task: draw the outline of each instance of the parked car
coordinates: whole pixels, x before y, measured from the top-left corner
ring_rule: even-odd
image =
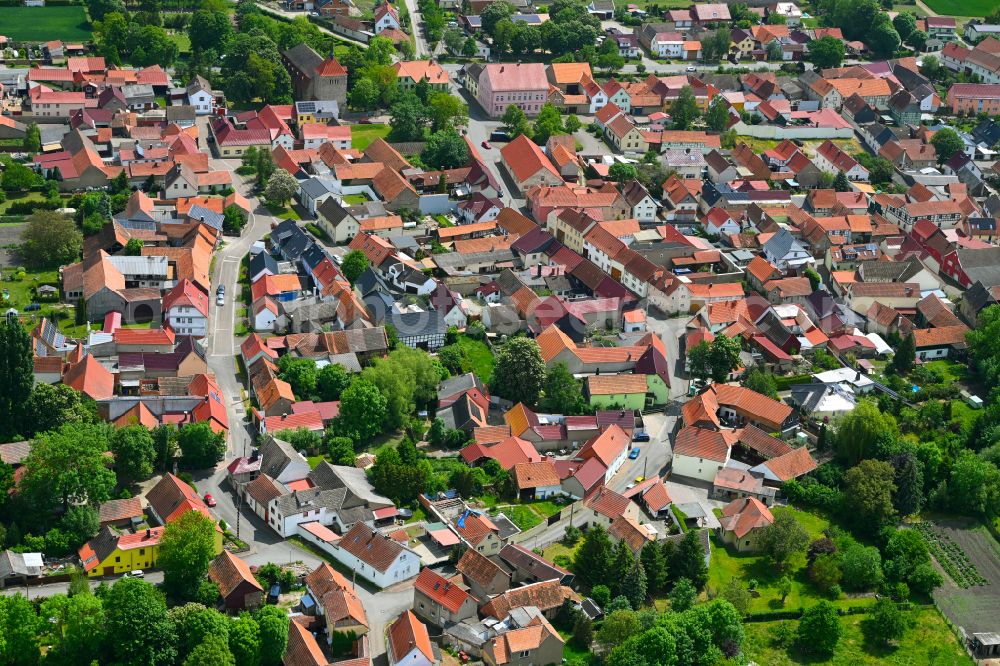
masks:
[[[140,570],[133,570],[128,572],[123,575],[123,578],[144,578],[144,571]]]
[[[482,148],[486,149],[488,150],[492,148],[491,144],[487,141],[484,140],[481,144]]]
[[[638,458],[640,454],[640,450],[638,447],[634,447],[630,452],[628,458],[633,460]]]
[[[645,479],[645,477],[643,476],[636,476],[634,480],[636,484],[642,483]]]
[[[647,433],[636,433],[633,438],[633,442],[650,442],[650,435]]]
[[[204,497],[205,504],[209,507],[214,507],[217,505],[217,501],[214,498],[210,493],[206,493]]]
[[[697,67],[693,65],[690,65],[686,67],[686,71],[689,72],[695,72],[697,71]]]
[[[224,293],[221,292],[217,294],[217,298],[216,300],[217,306],[224,306],[225,302],[225,297]]]

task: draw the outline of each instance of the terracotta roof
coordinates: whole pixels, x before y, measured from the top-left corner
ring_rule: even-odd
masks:
[[[282,662],[284,666],[326,666],[329,662],[312,633],[298,622],[292,621],[289,625],[287,644]]]
[[[559,486],[561,481],[554,465],[550,460],[537,462],[523,463],[518,464],[513,467],[513,473],[518,489],[522,490],[532,488]]]
[[[812,471],[817,467],[817,463],[805,447],[800,447],[778,457],[765,462],[766,467],[782,482],[799,477]]]
[[[464,528],[457,525],[457,518],[454,527],[456,532],[472,545],[477,545],[487,538],[491,533],[498,534],[499,530],[493,522],[484,515],[472,512],[468,514],[464,520]]]
[[[359,521],[338,542],[339,547],[348,552],[378,571],[384,573],[393,562],[404,552],[404,548],[397,542],[376,531]]]
[[[416,82],[426,79],[429,84],[434,85],[446,85],[449,80],[448,73],[436,62],[432,60],[417,60],[415,61],[399,61],[394,64],[393,68],[399,78],[407,77]]]
[[[509,436],[509,427],[497,426],[488,426],[484,428],[476,428],[476,441],[462,449],[460,454],[465,461],[470,464],[481,458],[486,457],[497,461],[505,471],[509,471],[518,464],[540,462],[543,458],[528,441],[516,436]],[[504,438],[490,446],[484,446],[481,440],[490,439],[504,434]],[[489,435],[485,432],[499,427],[499,432],[495,435]]]
[[[63,383],[95,400],[102,400],[114,396],[114,386],[115,382],[114,375],[98,362],[94,355],[88,354],[82,361],[68,367],[62,379]]]
[[[561,585],[558,579],[531,584],[510,590],[494,597],[480,609],[483,616],[503,619],[508,615],[511,609],[527,606],[535,606],[544,612],[556,609],[567,599],[574,601],[580,601],[578,596],[571,588]]]
[[[774,522],[774,518],[769,509],[756,498],[749,497],[735,500],[727,505],[722,509],[723,517],[720,522],[724,531],[733,532],[737,538],[741,538],[755,529],[766,527]]]
[[[225,550],[209,564],[208,577],[219,587],[219,591],[223,599],[227,597],[242,583],[246,583],[259,591],[263,591],[262,587],[251,573],[249,565],[242,559]]]
[[[585,506],[611,519],[624,513],[628,508],[631,503],[629,499],[607,488],[603,488],[595,494],[585,500]]]
[[[367,615],[361,602],[354,591],[349,581],[340,573],[324,562],[315,570],[306,576],[305,580],[306,584],[316,600],[323,605],[329,624],[344,620],[348,620],[367,627],[368,623]]]
[[[501,157],[510,170],[515,179],[519,182],[524,182],[542,170],[548,171],[551,175],[561,180],[560,174],[545,155],[539,146],[522,134],[506,145],[501,150]]]
[[[608,532],[611,537],[619,541],[624,541],[634,553],[638,552],[646,543],[655,540],[655,534],[643,529],[637,521],[633,518],[619,515],[613,520],[608,528]]]
[[[425,625],[419,621],[411,610],[407,610],[395,621],[390,626],[388,630],[388,640],[391,662],[395,664],[405,663],[404,659],[415,647],[429,663],[435,663],[435,658],[428,631]]]
[[[270,503],[270,501],[285,494],[284,489],[279,486],[272,478],[263,473],[252,480],[246,487],[246,491],[259,505],[266,506]]]
[[[414,582],[414,588],[441,606],[453,613],[458,611],[470,596],[467,592],[457,585],[449,581],[434,571],[428,568],[423,568]]]
[[[592,395],[646,394],[647,390],[647,379],[645,375],[637,374],[623,374],[619,375],[592,375],[587,378],[588,391]]]
[[[457,571],[467,579],[478,584],[483,587],[488,587],[499,574],[509,579],[511,575],[492,560],[473,549],[466,549],[456,566]]]
[[[164,522],[169,523],[188,511],[193,510],[200,512],[214,522],[214,518],[208,510],[202,499],[192,487],[171,473],[166,473],[146,494],[147,503]]]
[[[926,329],[915,329],[913,332],[915,343],[917,348],[929,347],[947,345],[965,345],[966,341],[966,335],[969,331],[968,327],[963,324]]]
[[[584,459],[594,457],[598,458],[606,467],[611,467],[612,463],[625,451],[629,448],[631,438],[623,429],[616,425],[612,425],[601,433],[590,440],[582,447],[579,453],[579,457]]]
[[[101,503],[99,510],[99,521],[101,524],[106,523],[118,522],[135,517],[141,517],[143,514],[142,506],[140,497],[131,497],[133,498],[111,500]]]
[[[695,426],[686,426],[679,431],[675,439],[674,454],[700,458],[722,463],[728,460],[731,442],[723,432]]]
[[[496,64],[489,64],[484,67],[480,80],[488,79],[489,88],[494,92],[543,91],[547,91],[549,86],[546,74],[545,65],[538,63],[513,64],[509,63],[498,63]]]
[[[766,459],[778,458],[792,451],[791,447],[783,441],[774,437],[755,426],[749,425],[735,432],[737,441],[755,451]]]
[[[792,408],[785,404],[762,395],[744,387],[725,384],[714,384],[710,390],[714,392],[719,405],[731,407],[775,428],[779,428],[792,413]]]

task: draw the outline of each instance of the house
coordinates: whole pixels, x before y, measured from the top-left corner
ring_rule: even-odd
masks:
[[[482,661],[488,666],[502,666],[508,664],[516,664],[526,666],[533,664],[561,664],[564,641],[559,634],[544,617],[535,617],[525,627],[511,629],[490,640],[482,647]]]
[[[456,570],[462,575],[472,594],[479,600],[485,602],[490,597],[507,591],[511,586],[511,573],[491,559],[486,557],[474,550],[468,548],[462,555],[456,566]],[[505,549],[513,547],[508,545]]]
[[[574,579],[574,575],[565,569],[548,561],[540,555],[520,545],[514,544],[508,544],[500,552],[498,556],[501,562],[512,572],[510,577],[513,583],[534,582],[556,580],[565,585],[570,585]]]
[[[433,666],[441,662],[435,656],[434,649],[426,626],[421,623],[412,610],[407,610],[389,626],[387,638],[387,654],[390,666],[400,665],[405,666]]]
[[[630,217],[635,219],[641,223],[650,223],[655,222],[658,212],[658,206],[656,201],[639,181],[633,180],[624,185],[622,189],[622,196],[631,209],[631,213]]]
[[[172,522],[188,511],[193,510],[203,514],[215,524],[216,520],[194,488],[171,473],[167,473],[146,493],[147,509],[150,516],[160,524],[164,526]],[[217,528],[215,532],[215,551],[218,555],[222,550],[222,530]]]
[[[955,325],[913,330],[913,334],[916,350],[916,358],[922,361],[926,361],[948,357],[953,351],[966,349],[966,335],[970,329],[961,323]]]
[[[524,192],[536,186],[553,186],[563,184],[563,179],[561,175],[537,144],[532,141],[525,135],[520,135],[501,149],[501,161],[517,187],[519,192]]]
[[[553,462],[546,460],[544,461],[520,463],[513,466],[512,475],[521,500],[544,499],[549,498],[562,493],[560,477]]]
[[[141,522],[143,517],[141,498],[137,497],[126,499],[116,499],[101,503],[99,510],[99,523],[102,528],[107,525],[117,527],[130,527]],[[5,456],[4,462],[8,462]]]
[[[591,375],[586,378],[584,395],[588,396],[590,405],[598,408],[607,409],[622,407],[628,410],[643,410],[646,406],[646,397],[648,388],[646,375],[638,374],[629,374],[609,375]]]
[[[435,60],[418,60],[414,61],[397,61],[392,67],[396,73],[398,86],[405,90],[413,90],[419,82],[424,81],[430,86],[431,90],[436,91],[447,92],[449,85],[449,74]]]
[[[723,469],[730,458],[731,447],[736,438],[728,431],[721,431],[689,425],[680,430],[676,435],[673,453],[673,473],[682,476],[710,482],[714,480],[718,472]]]
[[[722,509],[722,514],[720,531],[723,541],[734,546],[740,552],[755,552],[758,548],[758,541],[761,531],[774,522],[774,518],[769,509],[757,499],[752,496],[734,500]]]
[[[1000,114],[1000,84],[994,83],[987,84],[983,83],[954,83],[947,91],[946,100],[955,115],[974,115],[980,113],[991,115]]]
[[[111,526],[104,526],[95,537],[86,543],[79,549],[78,554],[84,570],[88,577],[107,576],[152,568],[156,566],[160,543],[165,527],[153,527],[134,533],[123,532]]]
[[[400,30],[401,26],[399,12],[391,3],[387,0],[375,9],[374,20],[374,31],[376,35],[386,30]]]
[[[43,571],[43,565],[42,553],[17,553],[11,550],[0,551],[0,587],[27,586],[29,580],[35,580],[41,578]]]
[[[548,580],[514,588],[494,597],[480,609],[480,614],[486,618],[502,619],[507,617],[511,610],[531,606],[538,608],[547,617],[554,617],[566,599],[579,603],[580,597],[570,588],[561,584],[559,580]]]
[[[419,617],[436,627],[442,627],[446,624],[459,622],[465,619],[475,617],[477,609],[475,599],[457,583],[442,576],[429,568],[423,568],[414,582],[413,612]]]
[[[185,277],[163,298],[164,323],[168,325],[179,335],[187,335],[195,337],[203,337],[207,335],[207,331],[209,308],[207,295]]]
[[[614,476],[624,463],[627,458],[631,440],[630,435],[617,425],[613,425],[587,441],[579,452],[578,457],[583,460],[587,460],[591,458],[597,459],[605,468],[604,478],[606,483]]]
[[[304,578],[307,595],[303,597],[305,610],[307,614],[325,619],[327,630],[327,642],[332,643],[335,634],[359,636],[368,633],[369,623],[366,612],[350,581],[343,575],[324,562]]]
[[[467,510],[456,518],[452,528],[468,546],[487,556],[496,555],[502,546],[498,527],[486,516],[471,510]]]
[[[510,104],[516,104],[529,116],[537,115],[548,96],[549,86],[545,65],[540,63],[491,63],[484,66],[478,80],[477,100],[490,118],[501,118]]]
[[[827,140],[817,148],[813,163],[821,170],[827,173],[835,174],[843,172],[850,181],[860,181],[867,182],[869,178],[869,171],[859,163],[851,156],[831,141]]]
[[[786,228],[783,228],[764,243],[763,248],[765,258],[780,270],[794,270],[815,262],[810,253]]]
[[[739,222],[733,218],[730,212],[722,208],[716,207],[709,210],[703,221],[704,229],[707,234],[714,236],[727,236],[733,234],[739,234],[741,231],[741,226]]]
[[[248,564],[242,559],[227,551],[224,551],[209,563],[208,575],[210,580],[218,586],[220,595],[227,610],[249,610],[261,605],[263,601],[263,588],[253,575]]]
[[[208,81],[199,75],[196,75],[188,85],[185,90],[188,105],[194,108],[196,115],[208,115],[214,113],[216,105],[216,95],[212,89]]]
[[[413,551],[360,521],[338,540],[332,552],[335,558],[351,570],[383,588],[413,577],[417,575],[420,567],[420,557]]]

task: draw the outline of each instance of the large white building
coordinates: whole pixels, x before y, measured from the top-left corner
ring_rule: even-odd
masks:
[[[207,336],[209,307],[207,295],[200,289],[186,278],[180,281],[163,299],[164,322],[172,328],[176,334],[203,337]]]

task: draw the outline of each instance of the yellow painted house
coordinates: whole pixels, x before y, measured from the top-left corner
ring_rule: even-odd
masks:
[[[98,535],[79,549],[78,553],[88,577],[94,577],[126,573],[135,570],[144,570],[156,566],[158,549],[165,527],[155,527],[132,534],[120,531],[110,526],[104,526]]]

